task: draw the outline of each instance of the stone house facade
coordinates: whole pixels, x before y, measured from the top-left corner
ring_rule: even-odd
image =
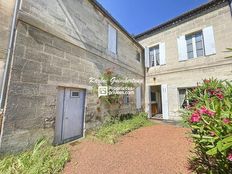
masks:
[[[15,19],[14,43],[10,60],[8,71],[8,82],[5,95],[2,99],[3,111],[3,122],[1,130],[1,152],[19,151],[33,144],[39,137],[48,137],[54,144],[58,144],[73,140],[84,136],[85,130],[97,126],[104,120],[103,116],[109,115],[109,109],[104,109],[97,111],[97,103],[98,96],[92,92],[92,86],[89,82],[89,78],[93,77],[97,79],[104,70],[108,68],[114,68],[114,72],[126,78],[130,78],[144,80],[144,64],[141,56],[143,53],[143,47],[135,41],[97,2],[86,0],[24,0],[16,2],[18,10]],[[129,101],[120,108],[121,113],[133,113],[142,108],[143,102],[138,106],[136,102],[136,95],[140,95],[140,101],[143,101],[143,92],[129,96]]]
[[[140,34],[135,37],[141,45],[145,47],[146,81],[146,90],[145,107],[150,116],[160,117],[164,119],[180,119],[179,115],[179,111],[188,104],[188,102],[185,97],[187,91],[197,86],[197,82],[201,82],[203,79],[213,77],[219,79],[223,79],[232,80],[232,60],[224,58],[229,55],[225,52],[227,48],[232,48],[232,29],[231,2],[226,0],[216,0],[210,2],[207,4],[186,13],[157,27]]]
[[[1,126],[0,153],[21,151],[34,144],[38,138],[45,137],[55,144],[60,144],[84,137],[85,131],[101,124],[107,115],[115,113],[115,107],[107,108],[102,105],[99,111],[98,97],[93,91],[93,85],[88,82],[90,78],[99,78],[105,69],[112,68],[116,74],[126,78],[141,80],[143,83],[136,87],[134,94],[125,96],[125,102],[118,111],[120,114],[133,113],[144,110],[151,116],[158,116],[164,119],[179,119],[178,114],[181,106],[186,105],[185,95],[187,90],[195,86],[202,79],[212,77],[232,80],[232,60],[226,58],[224,51],[227,47],[231,47],[232,33],[231,2],[226,0],[215,0],[150,30],[133,37],[95,0],[16,0],[9,3],[4,0],[0,0],[0,9],[4,7],[8,12],[0,10],[0,17],[7,16],[8,22],[0,26],[0,32],[7,30],[8,35],[0,33],[0,39],[6,38],[1,47],[8,51],[0,57],[3,63],[0,67],[0,75],[2,79],[1,106],[3,120]],[[11,26],[8,21],[12,21]]]

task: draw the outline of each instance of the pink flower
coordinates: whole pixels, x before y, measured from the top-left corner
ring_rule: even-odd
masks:
[[[221,93],[217,94],[216,93],[217,98],[221,100],[224,99],[224,95]]]
[[[229,124],[230,123],[230,119],[228,118],[224,118],[223,121],[225,124]]]
[[[215,112],[210,110],[208,110],[206,114],[211,117],[215,115]]]
[[[198,112],[194,112],[191,116],[190,120],[192,123],[199,122],[201,119],[201,117],[199,113]]]
[[[210,136],[214,137],[216,135],[215,132],[211,131],[210,134]]]
[[[232,153],[229,153],[228,157],[226,158],[230,161],[232,161]]]
[[[208,110],[207,109],[205,106],[202,106],[199,111],[200,114],[206,114]]]
[[[208,91],[211,96],[215,96],[220,100],[224,99],[224,95],[222,89],[220,88],[215,89],[217,90],[209,89]]]
[[[204,114],[210,116],[211,117],[215,115],[215,112],[208,109],[204,106],[203,105],[199,111],[200,114]]]

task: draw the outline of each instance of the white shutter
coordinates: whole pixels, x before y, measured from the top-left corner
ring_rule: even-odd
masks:
[[[114,28],[110,25],[109,24],[108,33],[108,50],[113,53],[116,54],[117,52],[117,32],[115,28]]]
[[[145,67],[149,68],[150,66],[150,62],[149,49],[148,47],[145,47]]]
[[[185,36],[181,36],[177,38],[178,48],[179,57],[179,61],[182,61],[187,60],[187,46]]]
[[[215,43],[214,34],[213,27],[211,26],[209,27],[207,27],[203,29],[203,33],[205,48],[205,55],[211,55],[216,53]]]
[[[165,43],[161,43],[159,44],[160,58],[160,65],[165,65],[166,63],[166,56],[165,47]]]
[[[140,86],[136,88],[136,107],[137,109],[141,109],[141,87]]]
[[[161,85],[161,89],[162,101],[162,111],[163,119],[169,119],[169,115],[168,104],[168,91],[167,84],[163,84],[165,85]]]
[[[146,108],[145,106],[146,111],[148,114],[148,118],[151,118],[152,117],[151,108],[151,87],[150,86],[146,86],[146,103],[145,101],[146,105]]]

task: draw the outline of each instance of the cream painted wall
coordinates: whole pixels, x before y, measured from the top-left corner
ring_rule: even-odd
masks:
[[[146,74],[146,86],[155,85],[168,84],[169,114],[169,119],[179,119],[179,105],[178,88],[187,87],[191,87],[196,86],[198,81],[199,83],[203,79],[212,77],[220,79],[227,79],[232,80],[232,60],[224,58],[229,54],[224,52],[228,47],[232,47],[232,21],[230,9],[228,5],[227,6],[220,8],[209,13],[203,15],[177,26],[157,34],[151,36],[140,41],[140,43],[145,47],[156,44],[154,43],[165,42],[166,46],[166,65],[155,67],[149,68]],[[178,56],[177,37],[183,35],[198,31],[209,26],[213,26],[216,48],[216,54],[211,56],[195,58],[193,59],[181,62],[178,61]],[[148,94],[145,99],[145,103],[146,109],[148,106]]]

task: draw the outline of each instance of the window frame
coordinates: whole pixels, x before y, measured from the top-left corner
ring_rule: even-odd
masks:
[[[149,59],[150,67],[155,67],[160,66],[160,46],[161,45],[157,44],[156,45],[149,47]],[[153,61],[151,57],[151,52],[153,51]],[[159,64],[157,64],[157,58],[159,60]],[[158,53],[157,55],[157,51],[158,49]],[[158,58],[157,56],[158,54]]]
[[[204,40],[203,31],[201,30],[199,31],[198,31],[185,35],[185,38],[187,50],[187,58],[188,60],[196,58],[203,57],[205,56],[205,44]],[[201,46],[202,49],[197,49],[197,42],[199,41],[196,41],[197,35],[200,34],[201,38],[202,46],[201,44],[202,48]],[[203,54],[202,52],[202,55],[199,55],[198,57],[198,50],[202,50]],[[187,46],[192,45],[192,51],[189,51],[189,47]],[[189,56],[189,53],[192,52],[192,57]],[[191,40],[191,44],[188,43],[188,40]]]
[[[178,98],[179,102],[178,100],[179,107],[180,109],[184,109],[184,107],[182,107],[183,103],[181,106],[180,97],[180,90],[185,90],[185,99],[183,100],[186,100],[187,105],[185,106],[190,106],[189,98],[188,100],[186,97],[188,94],[188,92],[191,88],[192,90],[196,87],[179,87],[181,88],[177,88],[178,94]]]

